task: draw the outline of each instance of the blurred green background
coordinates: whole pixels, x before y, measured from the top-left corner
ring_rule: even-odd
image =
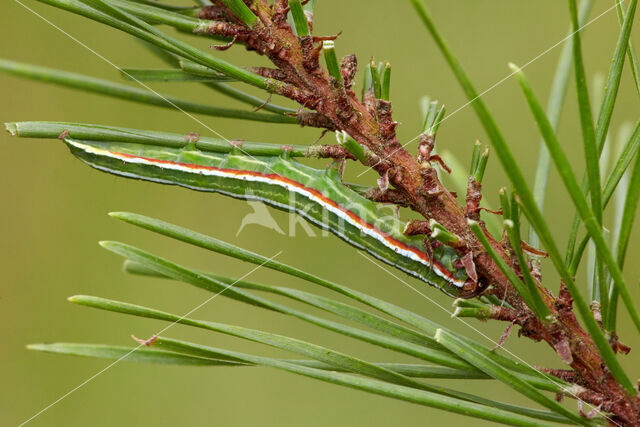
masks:
[[[245,275],[251,266],[146,233],[106,217],[107,211],[124,210],[150,215],[216,236],[270,257],[282,250],[279,260],[407,307],[490,345],[466,325],[448,316],[452,301],[434,289],[425,289],[430,300],[419,298],[401,283],[376,268],[336,237],[308,236],[299,225],[294,238],[251,225],[235,236],[244,215],[253,211],[246,203],[216,195],[118,178],[99,173],[74,160],[59,142],[14,139],[4,133],[0,135],[1,220],[0,355],[0,425],[18,425],[108,365],[109,361],[56,356],[26,351],[26,343],[64,341],[132,344],[128,334],[149,337],[163,324],[72,306],[64,298],[81,293],[139,303],[182,314],[208,298],[207,294],[179,283],[124,276],[119,258],[100,249],[97,240],[122,240],[193,266],[232,276]],[[186,368],[120,363],[40,415],[30,425],[142,425],[309,426],[457,424],[485,425],[476,420],[342,388],[272,370],[249,368]],[[339,54],[357,53],[362,63],[372,55],[393,64],[392,99],[402,141],[416,136],[419,126],[418,99],[425,94],[438,99],[452,112],[465,103],[465,98],[406,0],[317,0],[316,34],[344,32],[336,44]],[[568,27],[567,3],[556,0],[522,1],[472,0],[427,1],[443,32],[482,91],[508,75],[507,61],[523,64],[565,37]],[[208,135],[208,131],[180,112],[128,103],[0,75],[0,121],[47,120],[73,121]],[[3,1],[0,31],[1,57],[119,80],[116,69],[14,1]],[[264,329],[319,343],[375,361],[409,361],[413,360],[266,312],[217,297],[192,317]],[[118,66],[153,67],[161,64],[127,35],[29,0],[25,4]],[[516,83],[509,79],[484,96],[531,182],[540,140]],[[320,134],[312,129],[199,117],[225,137],[279,143],[311,144]],[[619,27],[613,10],[588,27],[584,36],[586,61],[590,81],[607,72]],[[467,165],[475,139],[487,140],[470,108],[464,108],[444,123],[438,138],[438,150],[451,150]],[[554,172],[545,210],[562,245],[574,212]],[[578,171],[582,170],[581,138],[572,90],[559,134]],[[276,351],[176,325],[165,335],[274,356]],[[536,345],[513,334],[505,347],[532,365],[562,366],[546,345]],[[639,119],[638,99],[626,70],[612,128],[614,139],[623,123]],[[525,69],[542,99],[546,100],[560,48],[556,48]],[[197,85],[154,85],[168,93],[222,106],[245,107]],[[450,386],[517,403],[528,403],[498,384],[450,381]],[[262,269],[248,279],[321,292],[311,285]],[[629,252],[626,274],[637,302],[640,298],[637,288],[639,238],[637,231]],[[485,179],[486,198],[495,203],[497,189],[507,182],[494,158]],[[239,64],[255,64],[255,59],[240,48],[218,54]],[[623,343],[640,345],[623,312],[620,331]],[[622,360],[634,379],[640,374],[635,350]],[[505,325],[473,324],[495,341]],[[289,229],[289,214],[270,210],[283,229]],[[612,1],[596,1],[593,18],[612,6]],[[556,275],[547,267],[545,285],[557,290]],[[358,179],[363,183],[375,182],[371,172]],[[404,276],[409,283],[424,290],[425,284]],[[208,40],[189,38],[204,49]],[[354,167],[346,172],[352,179],[358,172]],[[585,287],[584,271],[578,280]]]

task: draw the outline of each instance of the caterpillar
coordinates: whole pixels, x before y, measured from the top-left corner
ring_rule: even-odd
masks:
[[[237,149],[229,153],[204,152],[197,149],[193,143],[181,149],[143,144],[77,140],[68,136],[63,139],[73,155],[95,169],[124,177],[180,186],[194,190],[214,192],[246,200],[258,200],[276,208],[296,213],[318,226],[335,234],[350,244],[454,297],[469,297],[475,295],[478,285],[468,278],[464,268],[455,268],[459,255],[452,249],[443,245],[433,249],[432,258],[424,251],[423,239],[418,236],[407,236],[402,233],[406,224],[383,205],[371,201],[342,183],[340,175],[332,166],[325,170],[316,169],[292,160],[284,148],[280,156],[266,157],[255,157],[244,155]]]

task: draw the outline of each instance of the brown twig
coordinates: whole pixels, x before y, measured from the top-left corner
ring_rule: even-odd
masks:
[[[322,40],[335,40],[338,36],[318,36],[298,38],[283,18],[288,4],[283,0],[279,0],[269,7],[265,1],[246,2],[260,20],[251,29],[243,25],[217,0],[202,10],[200,18],[216,20],[205,30],[211,34],[235,38],[247,48],[269,58],[276,68],[253,67],[254,72],[269,78],[268,91],[297,101],[302,107],[297,117],[301,125],[310,125],[333,131],[343,131],[371,152],[376,160],[368,165],[382,177],[382,184],[366,193],[371,200],[408,207],[422,216],[423,220],[409,223],[406,233],[425,234],[426,251],[439,242],[429,242],[428,220],[433,219],[461,239],[452,249],[457,251],[470,279],[470,288],[465,290],[464,297],[474,297],[486,291],[504,299],[510,307],[493,307],[490,318],[520,326],[519,334],[533,340],[546,342],[572,369],[561,375],[582,387],[578,397],[615,415],[614,422],[631,426],[640,426],[640,401],[626,392],[607,369],[593,341],[576,319],[570,296],[563,285],[557,298],[538,283],[542,298],[551,312],[552,320],[544,322],[536,318],[467,225],[467,219],[480,220],[482,185],[473,179],[469,179],[465,206],[460,206],[454,195],[445,188],[431,162],[440,163],[444,170],[449,169],[437,155],[432,155],[436,135],[421,135],[417,156],[413,155],[402,146],[395,133],[398,123],[394,120],[391,102],[375,98],[373,91],[365,91],[360,100],[350,88],[358,66],[355,54],[343,58],[341,71],[342,81],[338,81],[319,65]],[[480,222],[489,243],[511,268],[520,274],[531,266],[519,265],[506,239],[499,241],[489,234]],[[338,159],[353,158],[339,146],[314,147],[317,156]],[[620,344],[615,333],[611,340],[613,348],[625,353],[628,348]],[[538,256],[547,255],[523,243],[523,250]],[[539,271],[531,271],[535,280],[539,279]],[[552,371],[553,375],[559,376],[560,371]]]

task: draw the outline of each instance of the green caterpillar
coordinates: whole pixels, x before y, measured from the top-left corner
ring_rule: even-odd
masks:
[[[329,230],[349,243],[453,296],[472,296],[479,286],[468,279],[464,268],[455,268],[453,263],[460,258],[453,249],[443,246],[433,249],[433,261],[423,249],[422,238],[403,235],[403,230],[406,224],[382,206],[367,199],[343,184],[339,175],[333,168],[318,170],[296,162],[283,150],[282,156],[268,157],[253,157],[241,154],[239,149],[227,154],[198,151],[192,143],[183,149],[127,143],[81,141],[66,137],[64,141],[75,156],[94,168],[117,175],[160,183],[177,185],[195,190],[216,192],[242,199],[258,200],[275,207],[297,213],[319,226]]]

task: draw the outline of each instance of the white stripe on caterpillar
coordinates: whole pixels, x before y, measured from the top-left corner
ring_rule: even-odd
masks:
[[[303,196],[331,212],[363,233],[373,238],[398,254],[433,269],[435,273],[452,285],[461,288],[465,285],[465,281],[456,279],[452,273],[437,262],[432,264],[427,254],[417,249],[407,245],[365,221],[353,212],[341,206],[334,201],[324,196],[316,190],[305,186],[298,182],[274,173],[267,175],[258,172],[247,170],[225,169],[216,167],[182,163],[172,161],[155,159],[101,149],[67,138],[65,142],[89,154],[116,159],[127,163],[138,164],[179,171],[187,173],[265,183],[282,187],[289,191]],[[151,178],[114,170],[91,164],[95,168],[119,175],[167,184],[176,184],[172,181]],[[240,197],[245,199],[250,198],[262,201],[272,205],[289,210],[294,210],[321,227],[327,227],[313,218],[287,205],[282,205],[272,201],[259,198],[255,196]],[[337,230],[331,230],[355,246],[362,247]],[[409,274],[420,277],[417,273],[393,264]],[[240,196],[217,189],[213,191],[236,197]],[[199,190],[213,190],[180,184],[181,186]],[[367,251],[378,258],[382,259],[378,254]]]

